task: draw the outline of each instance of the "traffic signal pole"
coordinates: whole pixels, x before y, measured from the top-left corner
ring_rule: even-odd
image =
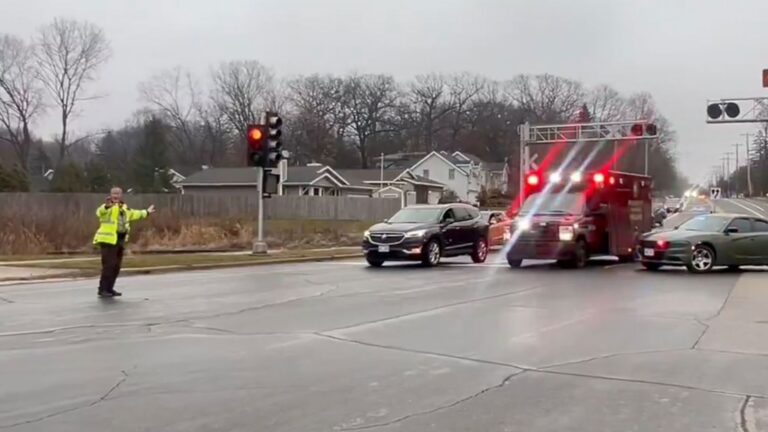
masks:
[[[267,245],[263,238],[264,212],[263,213],[264,201],[264,179],[265,169],[262,162],[262,166],[256,167],[258,171],[257,189],[258,187],[257,206],[258,206],[257,213],[257,236],[252,245],[252,254],[257,255],[266,254],[268,250]],[[261,123],[262,125],[266,123],[267,117],[266,113],[262,115]]]

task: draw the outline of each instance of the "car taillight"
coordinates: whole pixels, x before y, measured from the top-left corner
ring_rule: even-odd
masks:
[[[656,243],[656,248],[659,250],[664,250],[668,249],[669,245],[669,244],[667,241],[663,240],[658,240]]]

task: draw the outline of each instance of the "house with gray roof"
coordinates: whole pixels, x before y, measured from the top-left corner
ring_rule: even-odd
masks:
[[[387,169],[337,169],[319,164],[310,164],[306,166],[292,166],[282,163],[278,169],[281,180],[278,186],[278,195],[374,197],[381,198],[396,198],[401,200],[402,205],[437,203],[445,187],[440,183],[415,174],[409,170]],[[191,175],[181,182],[184,194],[240,194],[257,193],[259,170],[252,168],[208,168]]]

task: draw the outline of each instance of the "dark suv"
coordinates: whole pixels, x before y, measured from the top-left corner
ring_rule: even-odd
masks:
[[[364,233],[362,247],[367,261],[371,266],[379,267],[386,261],[420,261],[426,266],[434,266],[439,264],[441,258],[462,255],[470,255],[475,263],[481,263],[486,260],[488,252],[488,223],[480,217],[479,209],[465,204],[446,204],[442,205],[418,205],[405,207],[383,223],[376,224]]]

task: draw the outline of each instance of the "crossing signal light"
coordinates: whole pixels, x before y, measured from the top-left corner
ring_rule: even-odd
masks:
[[[635,123],[630,128],[630,135],[633,137],[643,137],[648,138],[655,137],[658,132],[656,125],[652,123]]]
[[[247,165],[254,167],[264,165],[264,150],[267,146],[266,139],[266,131],[264,125],[251,124],[247,126],[246,132],[247,152]]]
[[[740,114],[740,108],[738,104],[734,102],[721,102],[717,103],[712,103],[707,106],[707,114],[710,120],[724,120],[724,116],[730,119],[737,118]]]

